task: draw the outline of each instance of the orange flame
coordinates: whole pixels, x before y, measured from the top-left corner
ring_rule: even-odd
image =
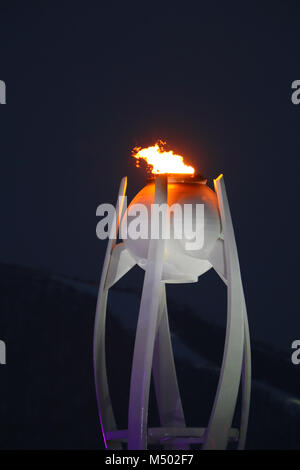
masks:
[[[139,166],[139,160],[144,159],[148,165],[152,167],[151,172],[155,174],[164,174],[168,173],[175,174],[194,174],[195,170],[192,166],[185,165],[182,156],[174,154],[172,150],[166,151],[163,149],[167,142],[159,141],[154,145],[146,148],[135,147],[132,153],[133,157],[137,159],[137,166]]]

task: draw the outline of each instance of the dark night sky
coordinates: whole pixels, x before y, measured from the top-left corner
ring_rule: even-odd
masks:
[[[99,1],[39,2],[11,2],[0,6],[0,78],[7,84],[7,105],[1,107],[0,117],[1,155],[1,242],[0,261],[41,268],[87,280],[98,280],[105,247],[96,237],[96,207],[103,202],[114,202],[121,176],[128,175],[128,196],[134,195],[144,184],[145,174],[136,168],[129,154],[134,145],[150,145],[158,138],[163,138],[209,179],[209,186],[219,173],[224,173],[236,233],[252,331],[256,337],[289,350],[291,340],[300,337],[298,289],[299,268],[298,177],[300,106],[291,104],[291,82],[300,78],[300,5],[295,2],[215,2],[147,3],[115,2],[108,6]],[[196,300],[196,289],[187,287]]]

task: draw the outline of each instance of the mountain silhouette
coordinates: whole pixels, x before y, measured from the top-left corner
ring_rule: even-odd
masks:
[[[103,449],[103,443],[98,418],[93,376],[92,355],[93,326],[97,292],[97,285],[35,269],[4,264],[0,264],[0,339],[6,342],[7,364],[0,366],[0,449]],[[253,381],[247,445],[248,449],[300,449],[300,371],[283,352],[252,342]],[[206,426],[208,421],[217,385],[224,344],[225,330],[198,317],[192,308],[179,304],[171,299],[168,304],[171,332],[180,389],[187,423],[192,426]],[[111,290],[108,307],[107,336],[107,359],[112,399],[119,428],[127,428],[127,419],[130,375],[135,329],[139,304],[139,291],[121,287],[117,285]],[[151,388],[149,425],[159,425],[154,393]],[[233,423],[238,426],[239,414],[237,410]]]

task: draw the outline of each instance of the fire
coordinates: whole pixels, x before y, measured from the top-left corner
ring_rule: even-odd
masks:
[[[168,151],[164,150],[164,147],[167,143],[159,140],[155,145],[145,148],[138,147],[134,148],[132,153],[133,157],[137,159],[137,166],[139,166],[139,160],[144,159],[151,168],[152,166],[151,172],[155,174],[164,174],[168,173],[173,174],[194,174],[195,170],[192,166],[189,166],[184,163],[182,156],[174,154],[172,150]]]

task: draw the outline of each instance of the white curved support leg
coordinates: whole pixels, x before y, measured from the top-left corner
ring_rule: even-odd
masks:
[[[106,432],[116,430],[116,425],[112,407],[110,397],[107,379],[106,366],[105,341],[106,310],[107,302],[108,290],[105,286],[112,250],[117,237],[119,222],[122,212],[127,183],[127,179],[125,176],[121,181],[116,209],[116,219],[112,229],[114,232],[109,238],[106,251],[101,278],[98,295],[96,310],[94,330],[93,355],[94,365],[94,374],[98,407],[99,415],[103,437],[106,448],[121,449],[121,444],[116,442],[112,443],[108,443],[106,439]]]
[[[111,449],[122,449],[121,443],[116,442],[108,442],[106,439],[106,432],[108,431],[117,429],[115,419],[111,402],[107,378],[106,366],[105,343],[105,336],[106,314],[107,305],[108,289],[103,289],[98,299],[97,306],[97,325],[95,325],[94,342],[94,352],[95,356],[94,365],[95,380],[97,395],[98,408],[100,421],[105,447]]]
[[[242,401],[241,420],[239,441],[238,446],[238,450],[243,450],[245,446],[248,424],[251,390],[251,352],[250,341],[249,328],[247,314],[246,310],[246,306],[244,303],[244,353],[243,357],[242,380]]]
[[[214,181],[218,199],[224,238],[226,272],[228,284],[227,307],[227,321],[225,346],[220,376],[216,395],[211,415],[208,426],[203,449],[225,449],[227,446],[240,383],[243,356],[244,340],[244,297],[240,273],[239,262],[229,206],[223,176]]]
[[[153,360],[153,377],[161,426],[166,427],[176,427],[182,428],[186,426],[180,395],[176,373],[171,340],[168,317],[166,297],[166,288],[164,283],[161,287],[161,303],[154,349]],[[184,443],[180,444],[177,443],[172,445],[172,441],[164,446],[167,449],[180,449],[184,450],[190,447]]]
[[[164,249],[164,240],[162,239],[150,239],[147,263],[146,267],[141,301],[136,334],[132,367],[130,387],[129,409],[128,424],[128,449],[133,450],[140,450],[147,449],[147,432],[148,412],[149,394],[151,375],[154,345],[161,294],[161,290]],[[167,175],[158,175],[155,181],[155,198],[154,202],[158,204],[167,203]]]

